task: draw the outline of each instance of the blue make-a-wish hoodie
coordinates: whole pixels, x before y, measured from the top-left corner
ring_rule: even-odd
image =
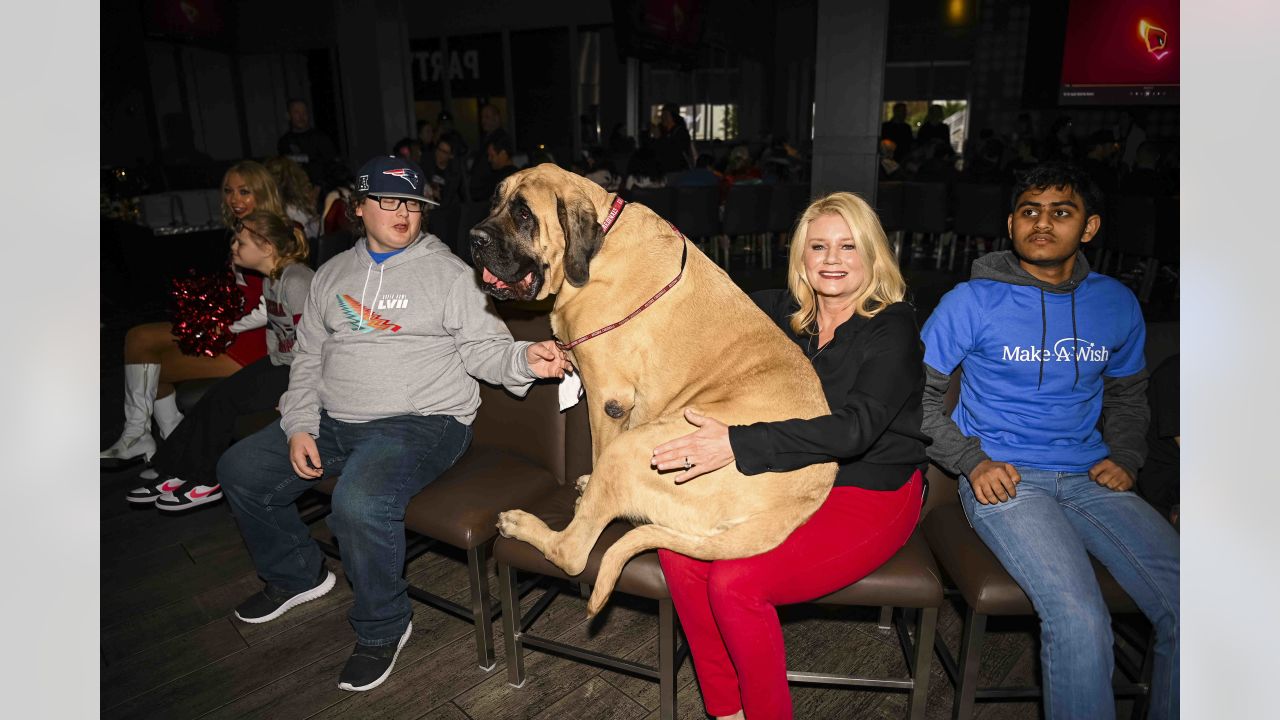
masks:
[[[928,450],[930,457],[952,471],[968,474],[980,461],[988,459],[1055,471],[1083,472],[1108,456],[1135,475],[1145,458],[1145,430],[1149,415],[1145,401],[1145,325],[1134,293],[1113,278],[1090,272],[1083,254],[1078,253],[1072,278],[1057,286],[1039,281],[1022,268],[1011,251],[988,254],[973,263],[972,279],[948,291],[923,327],[926,373],[924,432],[935,440]],[[962,367],[959,401],[949,420],[940,408],[950,374],[958,365]]]

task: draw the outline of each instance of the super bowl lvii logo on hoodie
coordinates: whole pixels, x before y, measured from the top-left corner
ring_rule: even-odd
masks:
[[[352,330],[358,332],[371,332],[375,330],[383,330],[397,333],[402,327],[385,319],[350,296],[345,294],[337,294],[338,302]]]

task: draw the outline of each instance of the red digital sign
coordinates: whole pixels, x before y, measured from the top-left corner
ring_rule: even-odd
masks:
[[[1179,77],[1179,9],[1177,0],[1072,0],[1068,15],[1061,78],[1060,100],[1062,104],[1177,104]]]

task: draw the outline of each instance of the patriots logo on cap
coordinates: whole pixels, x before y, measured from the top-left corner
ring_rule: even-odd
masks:
[[[414,190],[418,190],[419,175],[415,172],[407,168],[398,168],[390,170],[383,171],[383,174],[400,178],[409,183]]]

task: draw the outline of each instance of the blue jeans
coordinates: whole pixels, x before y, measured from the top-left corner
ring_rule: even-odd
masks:
[[[469,445],[473,429],[448,416],[399,416],[362,423],[344,423],[322,412],[317,443],[325,476],[340,475],[327,521],[340,546],[343,567],[353,588],[354,604],[348,616],[361,645],[383,645],[398,642],[413,615],[404,574],[405,552],[404,513],[410,499],[456,462]],[[227,449],[218,463],[217,475],[260,576],[270,585],[296,593],[314,587],[324,556],[300,517],[294,501],[317,482],[297,477],[288,458],[288,440],[276,422]]]
[[[1087,555],[1095,556],[1111,573],[1155,627],[1156,638],[1149,719],[1166,720],[1179,716],[1179,537],[1170,524],[1133,492],[1116,492],[1095,483],[1086,473],[1057,472],[1018,466],[1021,477],[1014,499],[991,505],[979,504],[966,477],[959,484],[961,502],[971,525],[1029,597],[1041,621],[1041,656],[1044,709],[1048,720],[1073,720],[1077,718],[1114,719],[1115,707],[1112,685],[1114,658],[1110,616]]]

